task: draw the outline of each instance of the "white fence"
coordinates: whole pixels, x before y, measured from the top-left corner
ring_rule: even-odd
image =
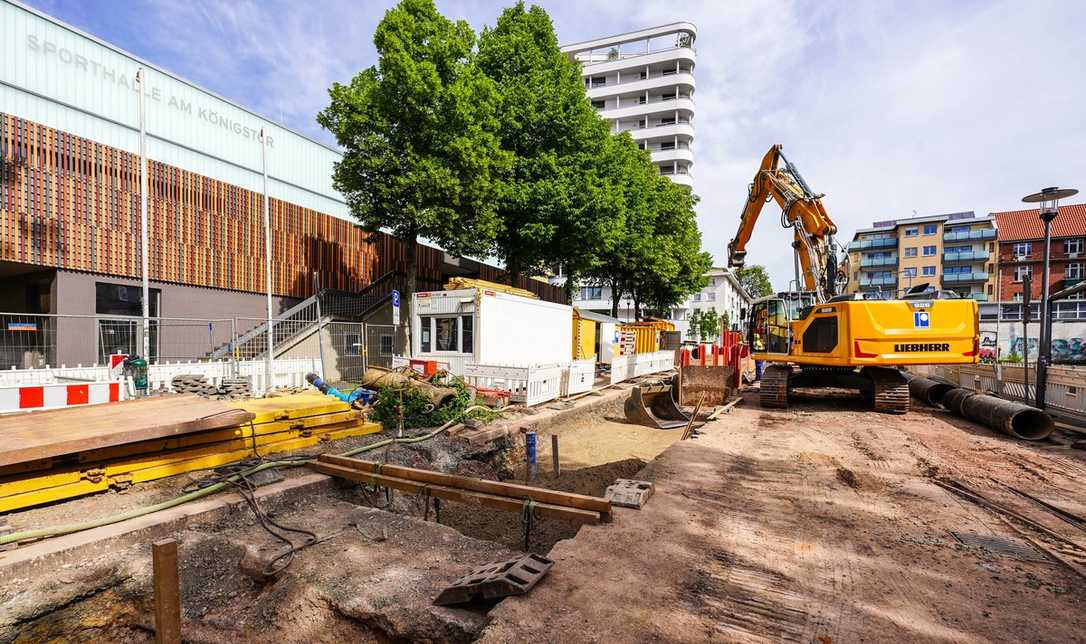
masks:
[[[659,351],[655,352],[629,354],[614,359],[611,364],[610,383],[615,384],[639,376],[671,370],[674,366],[674,351]]]
[[[173,377],[180,375],[202,375],[214,386],[220,385],[225,377],[250,377],[253,392],[259,395],[266,390],[266,369],[264,360],[247,360],[243,361],[192,361],[157,363],[148,366],[148,387],[153,390],[165,388],[170,390]],[[18,386],[89,382],[103,382],[113,379],[110,368],[105,366],[75,367],[63,367],[31,369],[13,369],[0,372],[0,386]],[[306,373],[320,371],[320,358],[275,359],[272,365],[272,386],[304,386]]]
[[[593,359],[573,361],[568,368],[563,369],[561,392],[561,396],[568,396],[586,392],[591,390],[593,386],[595,377],[595,363]]]
[[[465,364],[463,377],[468,384],[479,387],[488,387],[512,391],[511,401],[532,406],[558,398],[561,394],[562,381],[565,368],[560,366],[522,367],[513,367]]]

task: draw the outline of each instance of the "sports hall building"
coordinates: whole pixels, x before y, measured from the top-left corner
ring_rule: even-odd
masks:
[[[381,277],[401,272],[406,251],[397,241],[382,233],[371,238],[355,226],[342,196],[333,189],[332,174],[339,152],[38,11],[11,0],[0,0],[0,312],[139,316],[141,308],[139,133],[136,72],[144,68],[148,170],[149,264],[152,316],[184,318],[265,317],[265,294],[261,130],[268,132],[267,169],[271,212],[273,292],[278,311],[284,311],[314,294],[314,272],[321,288],[360,294]],[[433,288],[452,275],[500,279],[497,268],[419,245],[420,289]],[[102,337],[91,321],[69,321],[57,329],[58,360],[89,362],[111,349],[100,345]],[[533,280],[519,285],[554,301],[562,298],[560,290]]]

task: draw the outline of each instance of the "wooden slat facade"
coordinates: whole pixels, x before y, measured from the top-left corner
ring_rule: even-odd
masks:
[[[139,156],[0,112],[0,260],[132,278],[140,276]],[[265,290],[262,194],[150,160],[148,166],[149,265],[151,280],[256,293]],[[318,272],[323,287],[358,291],[386,272],[404,268],[404,246],[386,233],[371,239],[351,222],[281,200],[270,199],[273,245],[273,291],[280,296],[303,298],[312,294],[312,272]],[[432,280],[444,280],[442,251],[418,245],[419,275]],[[565,301],[561,290],[535,280],[522,280],[520,285],[551,301]],[[481,264],[475,276],[501,281],[501,270]]]

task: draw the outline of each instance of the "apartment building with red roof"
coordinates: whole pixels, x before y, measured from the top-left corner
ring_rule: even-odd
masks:
[[[1044,228],[1037,209],[991,213],[997,222],[998,236],[998,278],[999,300],[1006,302],[1020,301],[1023,296],[1023,276],[1028,273],[1032,275],[1031,299],[1036,301],[1041,297],[1044,253]],[[1050,291],[1054,292],[1081,282],[1086,276],[1086,203],[1060,206],[1058,215],[1052,223],[1050,266]]]

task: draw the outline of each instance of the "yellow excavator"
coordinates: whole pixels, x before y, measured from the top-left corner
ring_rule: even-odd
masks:
[[[977,302],[927,284],[911,287],[902,297],[886,299],[883,293],[844,293],[848,285],[849,266],[838,262],[840,250],[833,239],[838,230],[822,204],[822,195],[813,192],[793,164],[784,157],[781,144],[768,150],[749,189],[736,237],[728,244],[729,266],[740,270],[745,264],[747,244],[765,204],[772,199],[781,207],[781,226],[794,229],[795,289],[754,301],[747,316],[747,337],[754,359],[767,362],[761,381],[760,400],[762,407],[785,408],[794,388],[835,388],[859,390],[873,410],[890,413],[907,413],[910,393],[901,366],[928,364],[973,364],[979,360],[979,322]]]

